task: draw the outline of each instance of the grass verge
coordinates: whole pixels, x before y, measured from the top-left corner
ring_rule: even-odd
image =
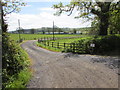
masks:
[[[57,52],[61,52],[63,50],[60,49],[47,46],[44,45],[40,43],[36,42],[36,45],[45,49],[51,51]]]
[[[16,76],[11,77],[10,80],[6,86],[6,88],[26,88],[26,86],[28,82],[29,81],[31,76],[31,72],[30,69],[26,68],[26,69],[20,71],[20,74],[19,72],[16,79]]]
[[[32,64],[31,63],[30,59],[28,55],[20,46],[22,43],[19,44],[20,49],[22,52],[22,56],[24,56],[26,61],[26,63],[24,63],[25,65],[23,69],[24,70],[21,70],[18,74],[14,75],[11,77],[10,78],[10,79],[7,83],[6,88],[26,88],[26,86],[29,81],[31,77],[32,73],[31,69],[28,67]]]

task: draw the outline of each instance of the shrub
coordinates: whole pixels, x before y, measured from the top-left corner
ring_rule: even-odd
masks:
[[[26,53],[24,53],[24,52],[20,47],[20,46],[16,44],[13,40],[12,41],[7,33],[3,33],[2,40],[2,50],[3,48],[2,53],[2,74],[3,78],[2,76],[3,83],[3,87],[4,89],[10,80],[13,81],[13,77],[14,79],[18,77],[18,75],[21,71],[22,70],[28,67],[29,65],[29,63]]]
[[[103,54],[117,51],[120,52],[120,46],[119,48],[120,44],[120,37],[115,35],[107,35],[109,36],[105,36],[94,39],[94,44],[95,42],[96,46],[94,49],[94,53],[98,53],[99,55],[99,53]]]
[[[97,54],[105,54],[113,52],[116,52],[116,50],[119,54],[120,50],[120,46],[119,48],[120,44],[120,35],[110,35],[106,36],[100,36],[88,37],[82,38],[76,42],[73,43],[77,45],[74,45],[77,47],[74,47],[78,49],[76,51],[72,51],[71,48],[66,48],[65,52],[66,51],[67,52],[71,52],[75,53],[73,52],[79,53],[83,53],[81,54],[87,53],[88,54],[92,53]],[[95,45],[95,47],[91,47],[90,44],[91,44],[94,43]]]

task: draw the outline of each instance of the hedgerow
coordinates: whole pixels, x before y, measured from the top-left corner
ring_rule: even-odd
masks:
[[[24,71],[23,70],[28,73],[29,73],[29,69],[28,68],[30,63],[27,55],[24,51],[24,50],[21,49],[19,45],[17,45],[14,41],[10,39],[10,37],[7,33],[3,33],[2,40],[2,82],[3,80],[2,84],[3,82],[2,87],[5,88],[13,88],[17,85],[16,84],[19,84],[19,86],[22,86],[22,83],[24,87],[26,81],[24,80],[21,82],[17,83],[17,81],[21,81],[19,79],[21,78],[22,80],[22,77],[20,77],[20,74],[24,74],[20,72]],[[27,76],[30,77],[30,74]],[[28,81],[28,78],[27,79]],[[15,82],[16,80],[16,83]]]
[[[107,36],[100,36],[88,37],[82,38],[79,40],[72,43],[77,44],[75,48],[77,48],[78,49],[76,53],[86,54],[91,54],[89,53],[96,54],[108,54],[114,52],[112,53],[117,52],[117,54],[120,53],[120,46],[119,48],[120,44],[120,35],[109,35]],[[67,52],[71,52],[75,53],[72,49],[71,51],[71,48],[67,48],[63,51]],[[95,47],[91,47],[90,44],[95,44]]]

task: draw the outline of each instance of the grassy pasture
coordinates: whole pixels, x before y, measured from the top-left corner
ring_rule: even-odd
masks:
[[[71,38],[71,39],[59,39],[54,41],[52,40],[50,42],[59,42],[59,43],[71,43],[79,40],[85,38],[85,39],[89,37],[87,35],[81,35],[81,37],[78,37],[78,38]],[[90,36],[89,36],[90,37]]]
[[[37,34],[20,34],[21,38],[25,40],[32,40],[40,38],[49,37],[53,37],[53,35],[49,35]],[[10,34],[11,38],[16,41],[19,40],[19,34]],[[79,36],[81,35],[66,35],[60,34],[62,35],[55,35],[55,37],[68,37]]]
[[[112,52],[117,53],[118,53],[120,49],[119,47],[120,39],[120,35],[115,35],[99,36],[95,36],[95,38],[93,34],[92,36],[83,35],[82,36],[78,38],[64,39],[60,39],[53,41],[54,40],[49,41],[49,44],[48,42],[38,43],[37,44],[38,46],[54,51],[63,51],[67,52],[70,51],[82,53],[91,53],[91,48],[93,48],[89,45],[92,43],[96,44],[95,45],[94,49],[94,53],[99,54],[105,54],[109,53],[108,54]],[[66,43],[65,45],[63,44]],[[71,45],[72,43],[72,47]]]

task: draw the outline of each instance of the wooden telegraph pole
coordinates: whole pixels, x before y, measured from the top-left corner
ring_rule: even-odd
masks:
[[[19,28],[18,33],[19,31],[19,43],[21,39],[20,32],[20,20],[18,18],[18,24]]]
[[[54,20],[53,22],[53,41],[54,39]]]
[[[0,0],[0,29],[2,33],[2,31],[3,19],[3,15],[2,8],[2,4]]]

